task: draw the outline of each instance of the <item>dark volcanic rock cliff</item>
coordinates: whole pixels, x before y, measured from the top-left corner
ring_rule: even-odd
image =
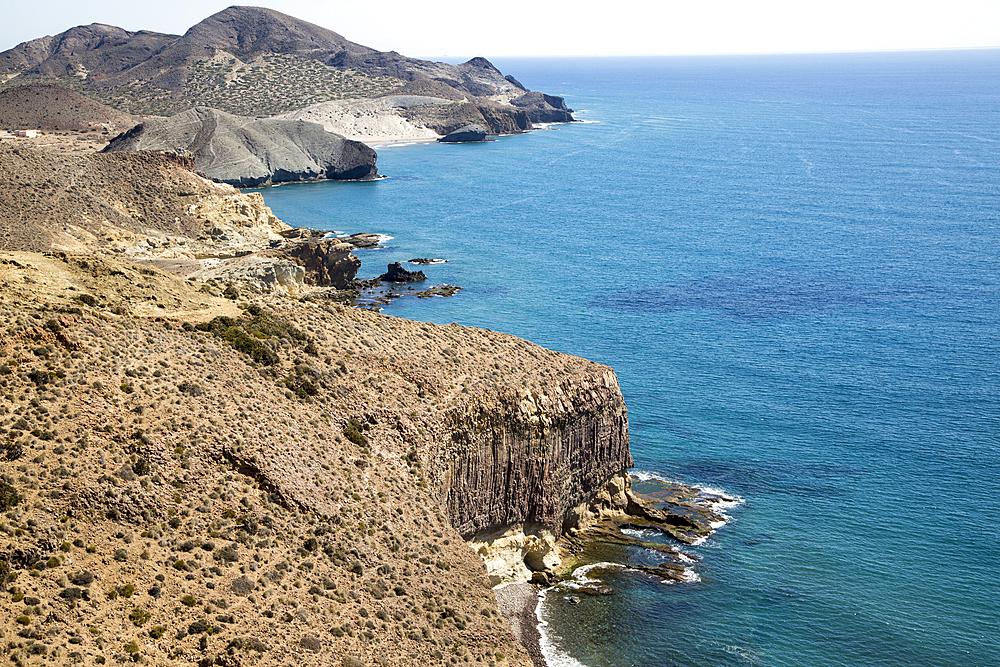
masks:
[[[433,457],[443,467],[442,492],[449,521],[465,537],[514,525],[539,524],[558,534],[562,532],[564,520],[573,508],[590,500],[610,478],[632,466],[629,444],[627,412],[615,374],[606,367],[595,367],[593,371],[543,391],[527,389],[491,394],[452,410],[446,417],[450,435]]]
[[[285,182],[326,179],[339,180],[370,180],[377,177],[376,153],[368,146],[326,131],[318,124],[301,121],[243,118],[205,107],[199,107],[167,119],[148,121],[117,137],[106,148],[106,152],[146,150],[167,151],[193,156],[195,169],[211,179],[239,187],[254,187]]]

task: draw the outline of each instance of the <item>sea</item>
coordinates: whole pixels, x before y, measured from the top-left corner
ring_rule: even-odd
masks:
[[[415,298],[405,286],[382,309],[386,315],[506,331],[546,347],[608,364],[617,372],[629,412],[634,475],[712,488],[734,499],[724,509],[729,521],[703,543],[683,548],[691,558],[689,581],[667,584],[629,568],[605,569],[599,577],[615,594],[571,597],[551,590],[538,608],[550,666],[996,667],[1000,660],[1000,50],[934,52],[638,58],[496,59],[493,63],[529,88],[564,97],[580,122],[552,125],[478,145],[413,144],[378,147],[379,182],[302,184],[263,190],[265,202],[288,224],[347,233],[376,232],[387,236],[384,249],[360,250],[362,279],[380,275],[388,263],[426,257],[448,261],[419,267],[433,284],[462,286],[453,297]]]

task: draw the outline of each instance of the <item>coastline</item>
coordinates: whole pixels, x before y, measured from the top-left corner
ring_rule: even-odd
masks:
[[[538,592],[534,585],[527,583],[508,583],[493,589],[499,612],[508,622],[515,637],[528,653],[535,667],[548,667],[541,649],[541,638],[537,609],[540,601]]]

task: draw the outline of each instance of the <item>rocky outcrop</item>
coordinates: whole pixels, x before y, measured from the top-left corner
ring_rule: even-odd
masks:
[[[444,468],[442,483],[443,501],[451,524],[465,537],[515,526],[535,525],[560,535],[573,508],[592,499],[612,477],[633,465],[629,449],[627,413],[614,372],[603,367],[595,373],[566,382],[545,393],[529,390],[491,395],[454,409],[448,416],[449,438],[435,455]]]
[[[334,287],[340,289],[345,289],[350,287],[362,261],[352,254],[353,245],[335,238],[316,241],[305,241],[286,245],[276,250],[262,253],[263,256],[289,259],[304,269],[303,281],[309,285]]]
[[[497,135],[516,134],[530,131],[533,126],[528,114],[524,109],[484,99],[477,99],[472,101],[458,102],[449,105],[437,104],[428,104],[403,108],[398,112],[412,123],[432,129],[438,134],[444,136],[469,124],[478,124],[487,128],[489,134]]]
[[[443,143],[462,143],[483,142],[487,140],[488,130],[483,125],[477,124],[469,124],[458,129],[437,140]]]
[[[321,180],[371,180],[377,177],[376,156],[372,149],[363,144],[326,131],[320,125],[300,120],[254,119],[236,116],[206,107],[198,107],[166,119],[148,121],[117,137],[106,147],[105,152],[134,151],[168,151],[193,157],[195,170],[213,180],[243,188],[263,186],[286,182]]]
[[[548,95],[540,92],[532,91],[510,101],[512,105],[524,109],[533,123],[573,122],[572,110],[567,107],[562,97]]]
[[[400,262],[397,262],[387,265],[387,272],[381,275],[378,279],[385,282],[405,283],[426,280],[426,275],[421,271],[413,272],[403,268]]]

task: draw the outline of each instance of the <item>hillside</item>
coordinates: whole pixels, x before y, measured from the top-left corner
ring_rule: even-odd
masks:
[[[0,129],[38,129],[48,131],[101,132],[113,135],[131,128],[138,120],[131,116],[93,100],[71,89],[51,84],[29,84],[0,88]]]
[[[58,35],[32,40],[0,54],[0,74],[12,78],[9,83],[42,80],[69,86],[126,113],[172,115],[195,106],[208,106],[233,114],[260,117],[269,116],[332,100],[374,97],[392,92],[410,81],[438,81],[464,96],[516,98],[527,92],[480,57],[459,65],[411,59],[394,52],[382,52],[351,42],[335,32],[268,9],[251,7],[230,7],[200,22],[181,36],[144,31],[132,32],[100,24],[76,27]]]
[[[298,291],[253,289],[256,279],[192,280],[159,266],[252,257],[254,248],[313,248],[309,241],[283,246],[293,231],[272,216],[259,197],[204,180],[176,156],[138,153],[59,156],[18,147],[0,150],[3,238],[0,261],[0,637],[14,665],[128,662],[161,665],[400,665],[427,664],[531,665],[533,659],[511,634],[510,622],[530,631],[534,592],[524,590],[519,606],[496,598],[489,584],[557,565],[555,539],[565,528],[582,526],[591,513],[625,505],[621,472],[630,464],[626,412],[616,378],[609,368],[488,330],[410,322],[344,306],[337,292],[300,283]],[[347,245],[332,239],[331,257]]]

